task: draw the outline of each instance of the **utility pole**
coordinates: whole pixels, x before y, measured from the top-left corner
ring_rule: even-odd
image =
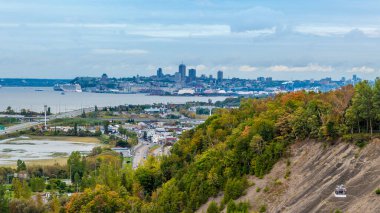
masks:
[[[44,105],[44,109],[45,121],[44,119],[45,127],[44,125],[46,131],[47,129],[47,105]]]

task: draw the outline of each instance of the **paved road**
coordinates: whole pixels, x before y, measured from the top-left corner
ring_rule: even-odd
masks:
[[[148,153],[149,149],[152,145],[146,141],[142,140],[139,140],[139,144],[134,147],[134,152],[133,163],[132,168],[135,169],[145,160],[148,155]]]
[[[0,135],[5,135],[3,134],[11,133],[25,129],[27,129],[31,127],[39,124],[39,122],[26,122],[28,123],[24,123],[8,127],[6,130],[0,131]]]
[[[43,117],[39,117],[35,119],[38,121],[27,122],[12,126],[9,127],[2,131],[0,131],[0,135],[2,135],[16,132],[22,130],[28,129],[33,126],[34,126],[45,123],[44,122],[44,118]],[[51,120],[59,118],[67,118],[79,116],[85,111],[86,113],[95,111],[94,110],[94,107],[83,109],[81,109],[63,113],[57,114],[53,114],[55,115],[48,116],[48,120]]]
[[[165,146],[165,147],[161,145],[159,148],[155,149],[152,153],[154,156],[158,156],[167,155],[169,154],[170,148],[169,146]]]

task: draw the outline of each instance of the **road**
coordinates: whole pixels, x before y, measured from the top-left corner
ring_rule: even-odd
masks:
[[[31,127],[44,123],[44,117],[37,117],[36,120],[38,121],[27,122],[12,126],[9,127],[4,130],[0,131],[0,135],[8,134],[16,132],[22,130],[28,129]],[[91,112],[92,112],[96,109],[93,107],[89,108],[86,108],[82,110],[82,109],[62,113],[58,114],[51,115],[47,117],[49,121],[50,120],[51,120],[59,118],[67,118],[79,116],[85,111],[86,113]]]
[[[139,144],[134,147],[134,152],[133,163],[132,168],[135,169],[145,160],[148,155],[149,148],[152,146],[151,144],[144,140],[139,139]]]
[[[168,146],[162,146],[162,144],[159,148],[155,149],[152,153],[155,157],[156,156],[168,155],[170,151],[170,147]]]
[[[31,127],[39,124],[39,122],[26,122],[28,123],[24,123],[8,127],[6,130],[0,131],[0,135],[4,135],[4,134],[16,132],[22,130],[27,129]]]

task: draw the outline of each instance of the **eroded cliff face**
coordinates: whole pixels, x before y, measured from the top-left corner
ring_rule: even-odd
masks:
[[[242,201],[249,202],[253,211],[257,211],[261,206],[265,205],[268,212],[289,212],[293,213],[302,212],[333,212],[337,209],[346,212],[380,212],[380,196],[375,194],[375,190],[380,187],[380,139],[375,139],[362,149],[360,149],[354,145],[343,142],[339,142],[334,145],[324,146],[323,143],[313,141],[301,142],[292,145],[289,161],[285,159],[276,164],[272,171],[262,179],[254,177],[250,177],[250,182],[255,184],[248,189],[246,194],[236,201]],[[338,184],[344,184],[347,189],[347,198],[335,198],[333,193],[335,188]],[[205,212],[209,202],[198,211]],[[220,201],[222,196],[210,199]],[[284,177],[288,174],[288,178]]]

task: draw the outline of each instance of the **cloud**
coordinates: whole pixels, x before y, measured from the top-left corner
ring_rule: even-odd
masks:
[[[250,31],[254,29],[263,29],[270,28],[274,26],[282,26],[285,22],[286,18],[282,12],[273,9],[268,7],[260,6],[253,7],[247,8],[241,10],[236,13],[230,14],[231,21],[230,22],[231,27],[234,32],[241,32]]]
[[[366,74],[373,73],[376,71],[374,68],[365,66],[360,66],[362,67],[354,67],[352,68],[347,72],[352,73],[362,73]]]
[[[149,52],[149,51],[141,49],[96,49],[92,50],[93,55],[94,54],[105,55],[141,55],[148,54]]]
[[[133,35],[150,37],[167,38],[196,37],[216,36],[229,35],[231,34],[231,30],[229,25],[224,25],[190,24],[173,25],[167,24],[135,24],[113,23],[27,23],[23,24],[11,23],[0,23],[0,28],[13,28],[17,27],[36,28],[74,28],[86,30],[92,29],[93,30],[118,30],[122,31],[127,35]]]
[[[202,72],[207,71],[210,69],[205,65],[201,64],[196,66],[195,65],[196,70]]]
[[[232,36],[241,37],[260,37],[272,35],[276,33],[277,29],[276,27],[272,27],[270,28],[266,28],[251,30],[236,32],[232,32]]]
[[[244,65],[239,67],[239,71],[244,72],[253,72],[259,70],[257,69],[259,68],[248,65]]]
[[[370,26],[355,26],[333,25],[299,25],[294,27],[293,26],[293,31],[298,33],[305,34],[320,36],[327,37],[341,37],[352,34],[353,33],[357,34],[360,33],[368,37],[373,37],[371,38],[380,37],[380,27]]]
[[[269,71],[278,72],[329,72],[333,71],[333,70],[332,66],[324,66],[317,64],[309,64],[305,66],[291,67],[283,65],[278,65],[272,66],[268,68]]]

